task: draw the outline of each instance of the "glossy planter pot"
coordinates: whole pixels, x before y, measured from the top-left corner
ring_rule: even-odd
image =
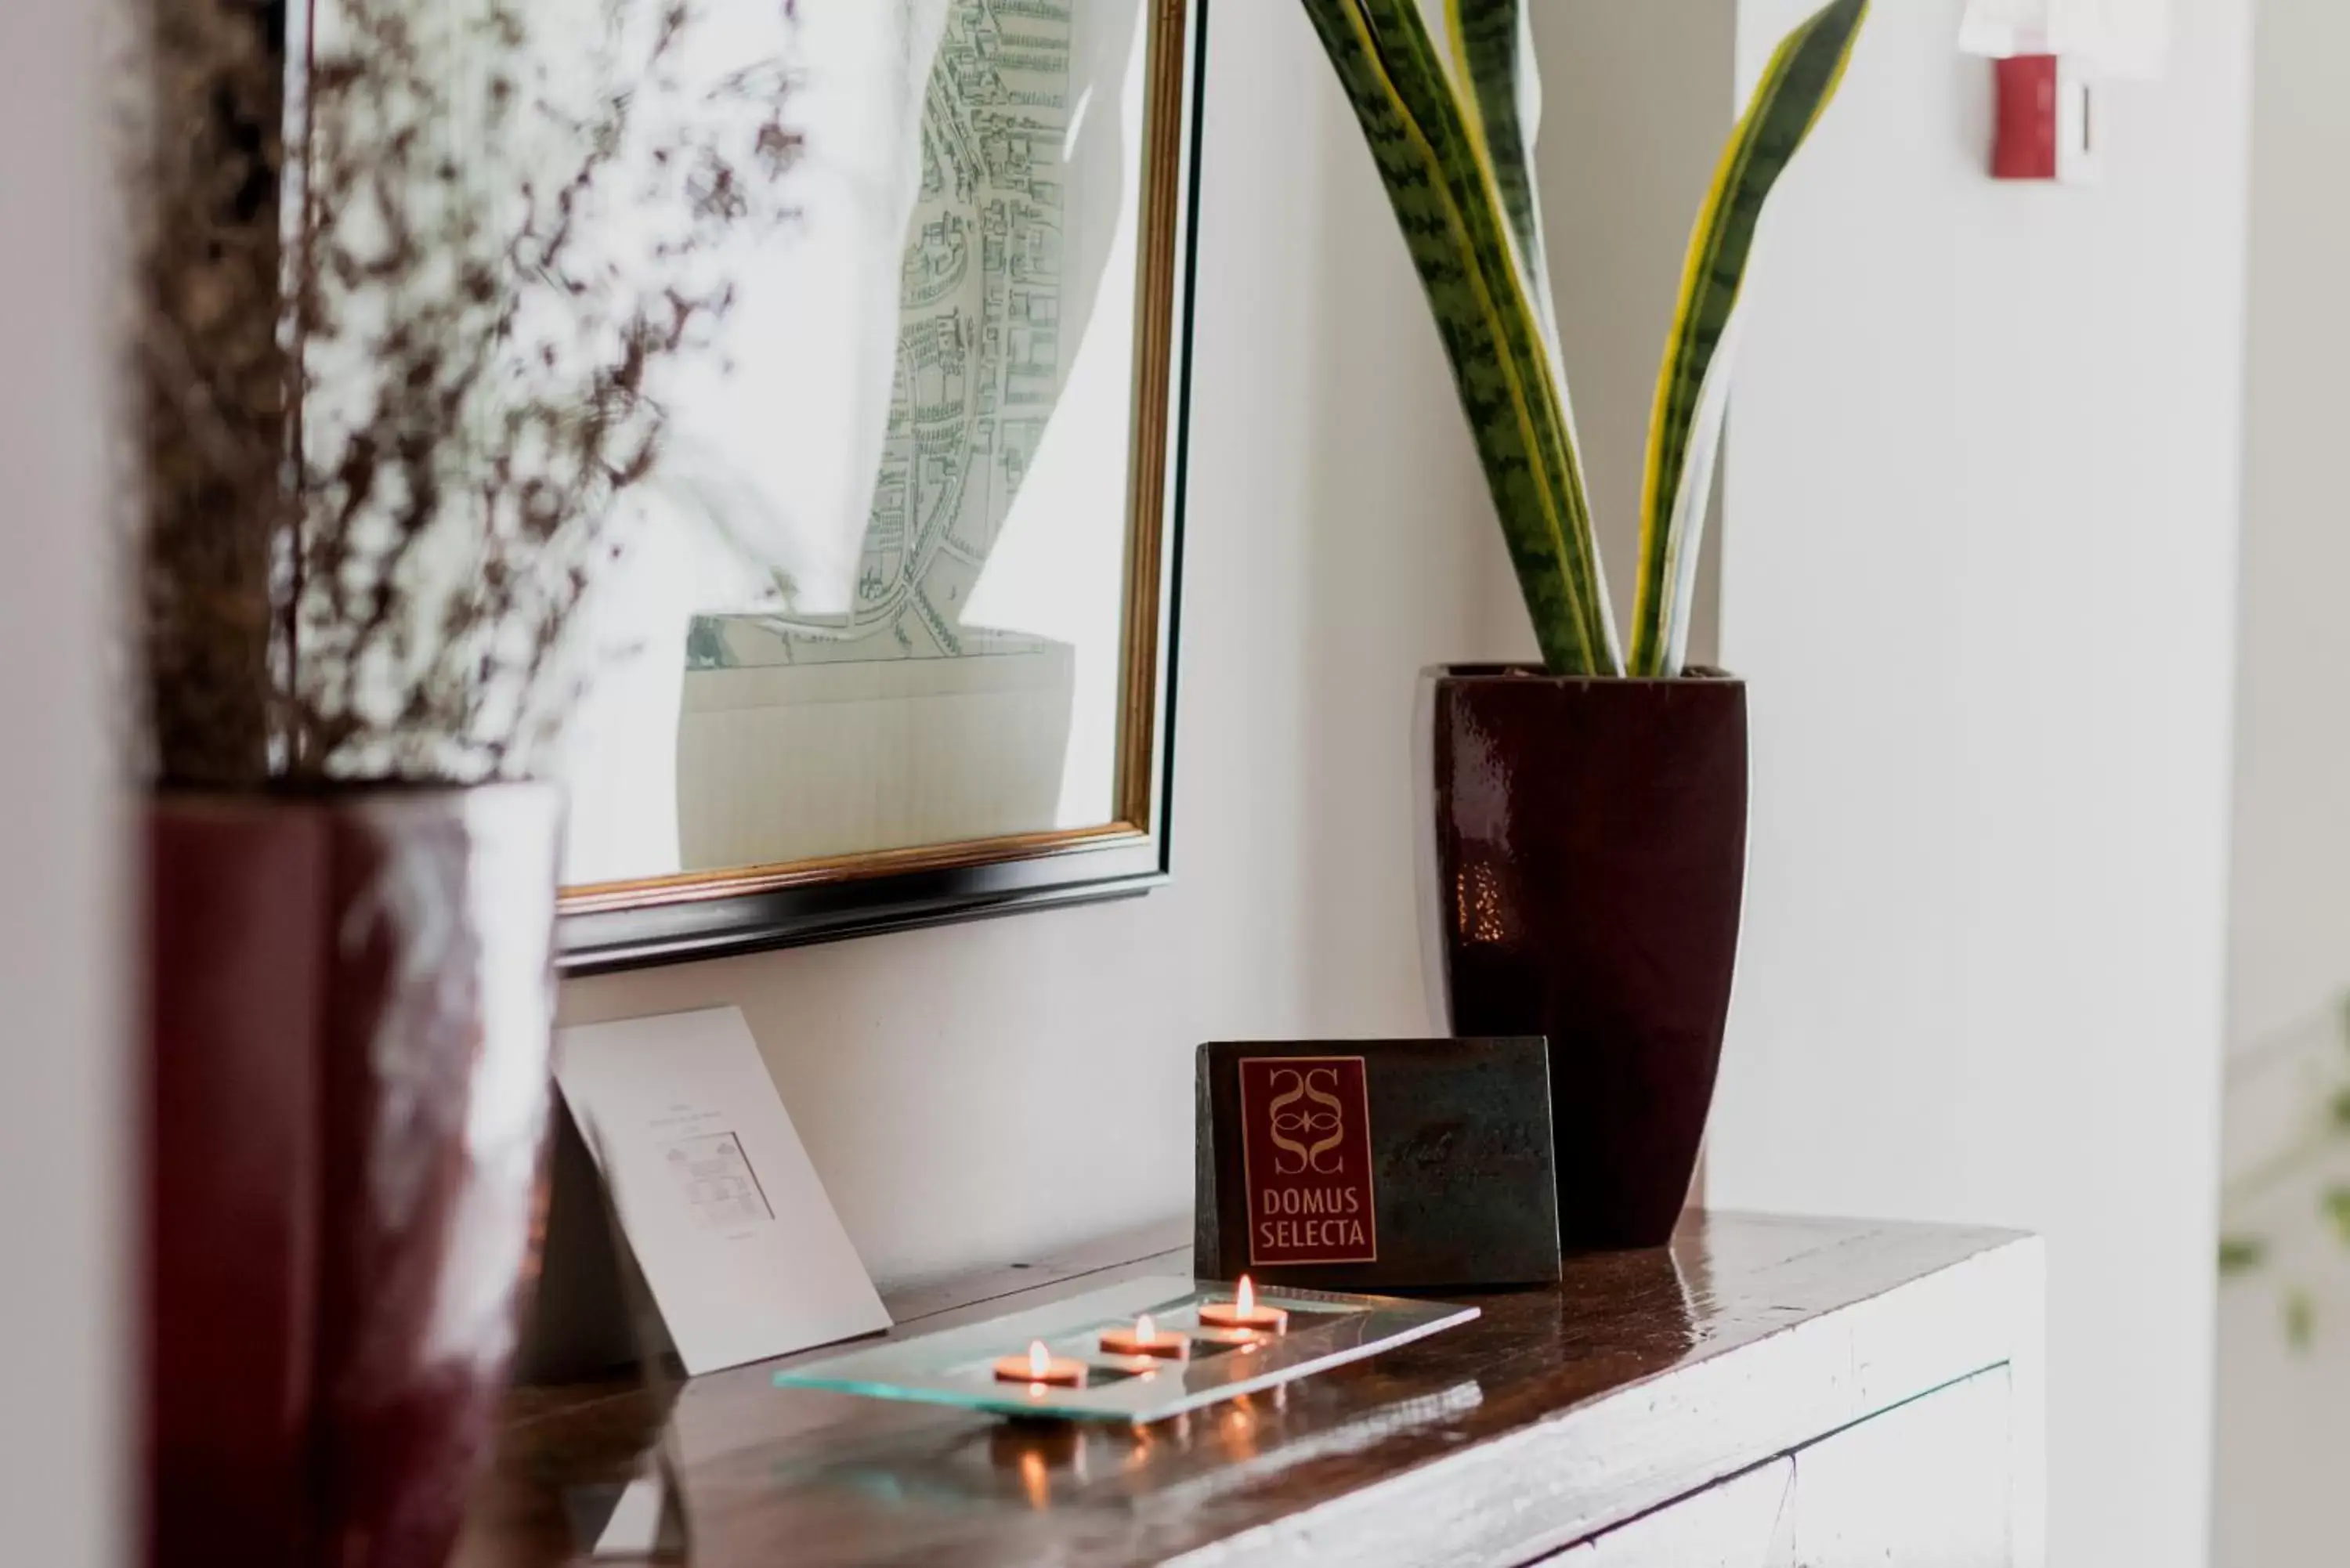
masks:
[[[472,1480],[487,1457],[516,1331],[547,1102],[559,796],[536,785],[275,796],[158,796],[147,823],[145,1421],[148,1560],[151,1564],[369,1564],[370,1568],[439,1568],[451,1552]]]
[[[1667,681],[1564,680],[1506,666],[1430,670],[1420,690],[1421,777],[1433,831],[1420,858],[1431,973],[1459,1036],[1542,1035],[1548,1040],[1562,1243],[1570,1251],[1664,1245],[1684,1207],[1713,1094],[1731,992],[1744,883],[1748,774],[1744,685],[1716,675]]]

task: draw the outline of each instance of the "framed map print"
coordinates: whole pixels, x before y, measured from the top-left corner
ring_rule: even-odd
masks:
[[[790,220],[743,240],[723,374],[674,389],[677,470],[650,490],[723,527],[650,531],[598,607],[618,657],[585,691],[559,768],[573,804],[562,909],[565,964],[577,972],[688,959],[1145,890],[1166,876],[1198,84],[1204,0],[799,0],[792,107],[805,137]]]

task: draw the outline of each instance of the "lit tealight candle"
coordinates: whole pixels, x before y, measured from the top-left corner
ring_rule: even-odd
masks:
[[[1034,1341],[1025,1355],[1000,1357],[993,1364],[993,1375],[998,1381],[1030,1384],[1038,1386],[1085,1387],[1087,1380],[1087,1368],[1084,1363],[1052,1356],[1043,1340]]]
[[[1198,1310],[1201,1323],[1212,1327],[1243,1330],[1262,1334],[1284,1334],[1288,1313],[1281,1309],[1261,1305],[1256,1301],[1252,1281],[1245,1274],[1239,1282],[1234,1302],[1229,1303],[1204,1303]]]
[[[1141,1314],[1131,1328],[1106,1328],[1100,1335],[1100,1350],[1108,1355],[1180,1361],[1189,1358],[1191,1339],[1185,1334],[1158,1329],[1150,1314]]]

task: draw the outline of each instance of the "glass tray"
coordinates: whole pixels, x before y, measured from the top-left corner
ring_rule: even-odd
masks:
[[[1150,1276],[981,1324],[884,1344],[775,1374],[775,1386],[942,1405],[1011,1416],[1148,1424],[1375,1355],[1477,1318],[1479,1308],[1430,1302],[1295,1290],[1263,1289],[1257,1300],[1290,1313],[1286,1332],[1232,1346],[1196,1344],[1189,1362],[1152,1362],[1101,1354],[1097,1347],[1102,1329],[1130,1326],[1139,1314],[1149,1313],[1160,1329],[1197,1334],[1201,1303],[1232,1301],[1232,1286],[1176,1276]],[[998,1381],[993,1373],[995,1358],[1024,1354],[1041,1339],[1055,1357],[1085,1363],[1091,1379],[1083,1389]]]

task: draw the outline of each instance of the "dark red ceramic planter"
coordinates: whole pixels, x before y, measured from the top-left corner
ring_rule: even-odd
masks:
[[[1564,680],[1506,666],[1430,670],[1421,683],[1422,779],[1431,791],[1432,853],[1424,857],[1434,961],[1454,1033],[1465,1036],[1539,1034],[1548,1038],[1562,1242],[1571,1251],[1656,1246],[1668,1241],[1686,1201],[1715,1085],[1733,971],[1744,882],[1748,775],[1745,688],[1732,678],[1706,675],[1674,680]]]
[[[505,784],[478,789],[367,792],[306,799],[161,796],[148,813],[146,1334],[147,1535],[151,1565],[369,1564],[369,1568],[440,1568],[452,1546],[469,1487],[486,1457],[515,1336],[547,1100],[559,800],[551,790]]]

